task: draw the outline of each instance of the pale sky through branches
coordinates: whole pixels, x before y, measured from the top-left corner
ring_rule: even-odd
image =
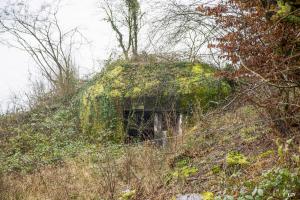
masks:
[[[80,0],[65,0],[61,2],[58,16],[60,25],[67,30],[78,26],[80,30],[87,39],[91,42],[80,47],[75,55],[76,64],[79,66],[81,75],[86,75],[98,71],[101,66],[97,61],[106,59],[111,51],[116,48],[115,37],[111,29],[107,23],[102,20],[104,16],[99,7],[99,1],[95,0],[88,0],[84,1]],[[16,49],[7,47],[3,45],[0,45],[1,64],[0,71],[0,105],[4,106],[10,98],[12,94],[21,94],[29,89],[29,78],[34,79],[36,78],[37,73],[35,65],[33,61],[26,53]],[[30,0],[30,6],[39,6],[38,4],[46,2],[42,1]]]
[[[80,31],[90,43],[80,46],[74,56],[75,63],[78,67],[81,76],[89,75],[99,72],[102,66],[100,61],[107,60],[112,52],[116,52],[120,53],[115,34],[108,23],[104,21],[105,15],[101,7],[101,0],[60,0],[58,15],[58,21],[61,27],[66,31],[78,27]],[[0,54],[1,58],[0,77],[0,110],[6,110],[7,102],[10,101],[12,95],[16,94],[21,97],[24,92],[29,91],[30,80],[34,81],[39,78],[37,68],[32,60],[26,52],[13,48],[9,48],[0,43]],[[154,39],[152,33],[147,30],[153,28],[151,22],[164,15],[164,10],[162,4],[170,2],[167,0],[141,0],[142,11],[146,13],[143,18],[142,23],[142,29],[140,32],[140,37],[139,52],[151,52],[156,53],[156,49],[163,53],[163,48],[172,51],[177,51],[183,47],[185,48],[184,43],[178,46],[170,45],[162,40],[158,42],[159,36]],[[59,0],[27,0],[29,7],[38,8],[45,3],[49,3],[49,5],[56,5],[50,2]],[[188,4],[192,2],[206,2],[206,0],[178,0],[184,4]],[[6,2],[15,0],[0,0],[0,9]],[[206,53],[207,47],[200,49]],[[196,3],[190,5],[198,5]]]

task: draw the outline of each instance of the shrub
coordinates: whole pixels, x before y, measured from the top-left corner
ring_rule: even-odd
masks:
[[[262,178],[258,184],[252,185],[245,185],[246,188],[242,189],[237,199],[240,200],[270,200],[281,199],[279,200],[300,199],[300,180],[299,171],[295,172],[291,172],[291,171],[287,169],[278,168],[276,169],[270,170],[263,174]],[[235,197],[227,195],[223,197],[219,196],[215,199],[231,200],[236,199]]]
[[[83,138],[79,135],[77,130],[75,113],[70,109],[63,106],[55,110],[47,109],[36,110],[29,112],[25,121],[17,125],[13,124],[11,130],[17,135],[6,140],[3,144],[2,152],[0,154],[1,169],[5,172],[20,171],[31,172],[38,168],[48,164],[58,164],[62,162],[65,157],[73,157],[84,148],[88,148],[88,144],[85,142],[85,138]]]
[[[271,170],[263,174],[263,179],[259,185],[258,184],[258,188],[262,189],[266,195],[267,195],[274,198],[275,199],[294,199],[297,197],[295,196],[300,197],[300,178],[299,173],[293,173],[286,169],[276,168],[278,169]]]

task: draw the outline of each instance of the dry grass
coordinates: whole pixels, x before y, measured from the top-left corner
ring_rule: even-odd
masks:
[[[153,194],[155,190],[163,185],[163,178],[168,164],[164,162],[165,156],[159,149],[152,145],[146,145],[144,146],[130,147],[123,149],[122,155],[117,158],[113,158],[110,151],[105,151],[100,155],[96,156],[83,155],[73,160],[66,161],[62,166],[49,166],[31,174],[13,174],[2,176],[0,184],[0,191],[1,199],[11,199],[34,200],[47,199],[51,200],[72,199],[117,199],[124,190],[129,188],[137,190],[137,194],[141,196]]]
[[[93,176],[91,166],[87,163],[83,165],[79,163],[72,162],[68,162],[62,167],[48,167],[32,174],[22,175],[13,175],[5,176],[3,180],[5,188],[4,193],[2,193],[2,198],[5,199],[55,199],[94,199],[99,192],[99,182],[98,177]]]
[[[167,200],[179,193],[200,193],[204,191],[210,191],[216,194],[226,189],[230,192],[234,192],[241,184],[250,179],[254,181],[258,180],[262,172],[276,165],[281,165],[278,161],[277,147],[274,142],[278,137],[265,123],[253,123],[261,120],[258,114],[248,107],[244,107],[238,110],[218,115],[213,115],[198,122],[196,126],[187,131],[183,140],[173,141],[169,148],[161,149],[150,143],[144,145],[125,147],[115,150],[105,149],[96,155],[83,154],[75,159],[66,161],[64,165],[55,167],[50,166],[32,174],[13,174],[2,176],[0,187],[1,199],[20,199],[24,200],[43,199],[55,200],[70,199],[118,199],[122,191],[126,189],[136,190],[136,199]],[[166,181],[168,175],[174,171],[173,161],[182,155],[191,159],[190,165],[197,167],[198,173],[183,180]],[[237,151],[245,154],[251,163],[244,167],[235,175],[228,174],[225,158],[226,154],[231,151]],[[216,166],[220,167],[221,171],[217,174],[211,171]],[[264,157],[260,156],[267,151],[275,152]]]

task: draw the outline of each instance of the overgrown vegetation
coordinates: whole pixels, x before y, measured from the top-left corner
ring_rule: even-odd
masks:
[[[299,96],[300,2],[292,0],[256,0],[250,1],[234,0],[222,1],[218,5],[193,3],[189,5],[170,0],[166,16],[152,24],[160,23],[167,36],[161,35],[162,41],[167,37],[172,45],[178,44],[189,46],[188,59],[178,51],[174,55],[139,53],[140,43],[139,39],[144,17],[142,4],[139,0],[113,1],[103,0],[106,17],[117,37],[123,56],[109,59],[101,71],[87,80],[81,80],[77,77],[72,55],[76,28],[64,34],[50,5],[42,8],[40,13],[32,13],[24,0],[0,9],[0,33],[11,34],[22,48],[33,57],[50,84],[50,91],[43,91],[34,97],[30,106],[20,110],[16,109],[0,116],[0,199],[33,199],[176,200],[193,196],[208,200],[300,200],[300,173]],[[145,115],[145,98],[150,98],[155,115],[150,117],[150,125],[157,137],[132,140],[127,140],[125,108],[130,100],[130,109],[142,110]],[[210,44],[206,50],[221,50],[219,59],[213,56],[206,64],[204,57],[197,57],[204,44]],[[173,121],[158,117],[166,110],[172,110],[175,114]],[[211,63],[219,63],[218,67]],[[179,131],[171,129],[184,129]]]
[[[23,172],[32,172],[35,170],[50,164],[59,164],[63,162],[65,158],[73,157],[84,149],[91,147],[91,144],[86,143],[87,140],[78,132],[78,116],[76,116],[76,110],[72,110],[74,105],[67,106],[62,104],[51,107],[18,114],[11,114],[4,116],[1,121],[6,124],[1,133],[7,133],[7,135],[2,138],[0,144],[2,151],[0,152],[1,166],[1,171],[8,172],[22,171]]]
[[[283,134],[287,134],[293,131],[293,127],[299,127],[299,87],[298,76],[299,56],[300,42],[299,44],[300,16],[299,12],[300,6],[299,1],[287,0],[255,0],[251,1],[233,0],[225,1],[215,6],[210,6],[202,5],[198,7],[199,12],[210,17],[215,22],[215,26],[226,33],[222,35],[216,40],[211,42],[210,47],[219,49],[223,51],[221,57],[231,61],[234,68],[233,72],[226,73],[229,78],[238,78],[242,81],[246,79],[247,84],[243,84],[242,90],[248,91],[240,95],[247,97],[243,100],[249,100],[254,104],[265,109],[274,121],[274,127]]]
[[[9,137],[5,137],[1,144],[3,150],[0,155],[2,164],[1,169],[5,172],[13,172],[17,171],[32,172],[37,169],[41,168],[50,164],[62,164],[66,158],[71,158],[86,150],[94,151],[95,147],[103,145],[107,143],[120,143],[124,142],[123,111],[122,106],[125,98],[143,98],[143,96],[152,95],[157,97],[157,101],[169,96],[181,98],[181,107],[190,108],[201,105],[205,109],[215,105],[215,103],[223,100],[229,95],[230,89],[226,82],[213,78],[213,68],[206,64],[191,64],[187,63],[163,64],[144,64],[140,65],[119,61],[110,65],[102,72],[95,76],[95,78],[83,86],[67,105],[59,99],[53,104],[45,108],[38,108],[31,111],[18,114],[11,114],[3,117],[1,121],[4,124],[2,132],[9,133]],[[135,77],[135,79],[130,79],[130,77]]]
[[[203,111],[221,104],[230,93],[231,89],[228,83],[214,76],[216,69],[204,63],[188,63],[184,62],[166,63],[161,62],[139,63],[129,63],[125,61],[118,61],[111,64],[95,77],[83,93],[81,102],[80,113],[81,126],[83,133],[92,136],[93,139],[98,138],[100,141],[107,140],[118,142],[122,141],[124,128],[122,123],[123,107],[127,100],[134,100],[138,102],[138,100],[149,97],[154,97],[154,107],[168,101],[174,101],[169,103],[170,107],[179,101],[179,109],[191,113],[198,105]]]
[[[18,197],[24,199],[33,198],[96,199],[171,199],[179,194],[190,193],[196,193],[219,199],[282,199],[299,199],[299,147],[297,142],[299,138],[296,134],[291,141],[287,138],[283,138],[275,144],[279,137],[268,128],[268,122],[256,123],[260,119],[259,115],[252,112],[253,108],[249,107],[244,107],[238,110],[227,112],[223,114],[214,114],[199,122],[183,139],[170,140],[167,149],[162,149],[154,143],[148,143],[133,145],[111,145],[97,148],[73,148],[78,151],[75,157],[65,156],[61,164],[57,166],[48,164],[38,170],[20,177],[13,174],[2,176],[2,196],[13,199]],[[256,126],[263,128],[257,130],[258,138],[245,142],[241,130]],[[15,187],[10,187],[13,183]]]

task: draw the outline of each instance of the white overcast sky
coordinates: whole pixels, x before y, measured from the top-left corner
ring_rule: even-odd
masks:
[[[116,47],[114,34],[107,23],[102,20],[104,17],[99,6],[99,1],[95,0],[63,0],[62,7],[59,12],[59,20],[61,25],[66,29],[70,28],[79,27],[81,31],[88,39],[92,43],[81,48],[80,51],[76,57],[76,61],[81,70],[81,74],[88,74],[99,70],[100,66],[97,61],[106,59],[111,51]],[[0,56],[1,60],[0,73],[0,104],[2,108],[14,93],[21,94],[28,90],[30,77],[35,77],[35,69],[36,69],[32,60],[25,52],[0,45]],[[40,0],[31,0],[33,6],[37,6],[37,4],[45,2]],[[1,1],[8,1],[6,0],[0,0]]]

